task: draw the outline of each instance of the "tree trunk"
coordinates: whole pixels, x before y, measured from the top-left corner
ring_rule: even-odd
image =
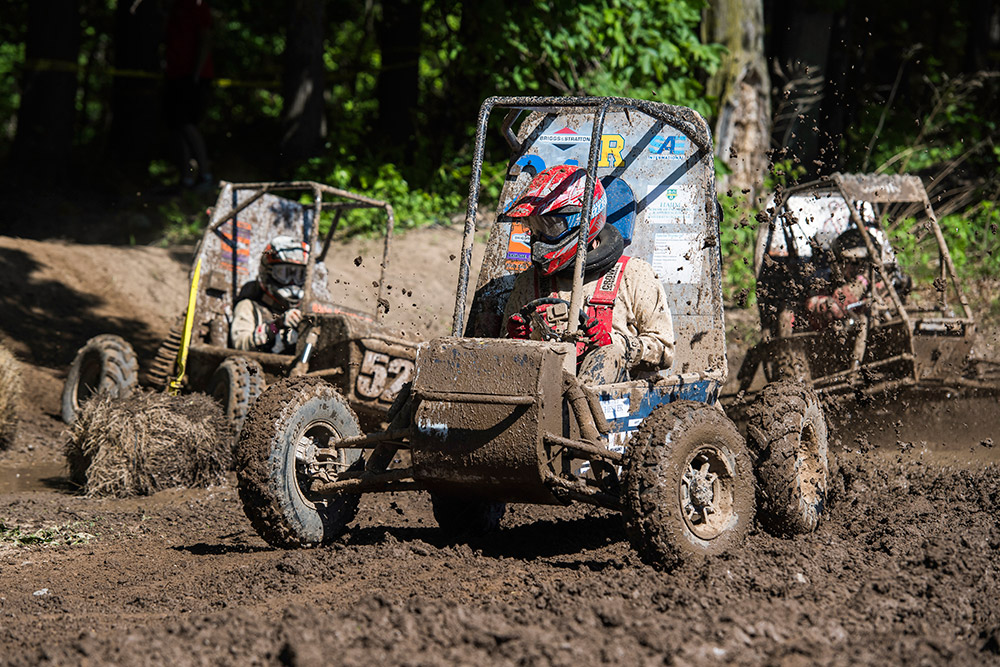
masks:
[[[122,176],[134,179],[145,175],[153,152],[160,125],[162,107],[160,93],[161,67],[159,49],[163,36],[164,16],[157,3],[145,1],[137,4],[132,0],[119,0],[115,12],[114,35],[114,67],[123,72],[115,77],[112,85],[110,147],[117,169]]]
[[[391,161],[402,166],[406,174],[416,161],[414,153],[416,145],[416,111],[418,102],[419,60],[422,13],[422,2],[418,0],[384,0],[382,4],[382,18],[376,24],[376,35],[381,53],[381,66],[378,76],[376,91],[379,108],[375,131],[378,144],[388,149]]]
[[[323,58],[324,48],[325,0],[294,0],[291,4],[291,11],[287,31],[283,79],[284,106],[281,119],[282,131],[279,149],[281,166],[288,168],[320,153],[327,133],[324,78],[325,70]]]
[[[15,172],[22,179],[42,178],[61,179],[69,173],[68,165],[74,138],[74,122],[77,87],[77,62],[80,45],[80,19],[77,0],[48,0],[48,2],[29,2],[26,47],[26,64],[13,151]]]
[[[721,178],[720,187],[748,190],[753,198],[762,183],[767,166],[766,152],[769,147],[771,122],[770,85],[763,43],[764,28],[762,0],[713,0],[706,17],[705,26],[708,40],[724,44],[728,50],[718,71],[709,81],[708,92],[720,100],[719,116],[716,123],[716,155],[731,169],[731,174]]]

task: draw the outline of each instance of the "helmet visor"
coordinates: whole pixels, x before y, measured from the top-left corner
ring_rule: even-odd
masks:
[[[295,285],[299,286],[304,285],[305,279],[305,266],[294,264],[279,264],[271,267],[271,277],[278,285]]]
[[[580,213],[566,215],[550,214],[544,215],[532,215],[523,219],[527,224],[534,238],[551,243],[561,240],[580,225]]]

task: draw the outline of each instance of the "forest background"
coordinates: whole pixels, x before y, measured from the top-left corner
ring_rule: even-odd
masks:
[[[1000,1],[852,0],[558,0],[447,2],[436,0],[214,0],[212,41],[216,75],[210,108],[201,125],[218,177],[228,180],[314,179],[390,201],[403,228],[448,222],[464,211],[478,106],[490,95],[617,95],[691,106],[709,118],[716,132],[728,295],[752,288],[752,241],[761,204],[774,186],[838,171],[916,173],[927,186],[962,275],[1000,276],[1000,136]],[[0,24],[0,233],[118,243],[181,243],[199,235],[214,194],[183,190],[168,155],[162,108],[162,40],[169,0],[34,0],[3,4]],[[485,201],[496,197],[506,164],[506,149],[496,133],[485,158]],[[373,219],[357,213],[345,222],[343,234],[372,233]]]

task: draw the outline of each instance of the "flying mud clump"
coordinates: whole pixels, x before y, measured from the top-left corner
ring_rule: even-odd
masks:
[[[18,362],[6,348],[0,345],[0,449],[4,449],[10,446],[16,433],[17,423],[17,408],[23,387]]]
[[[84,494],[90,497],[101,496],[125,497],[151,494],[171,487],[203,487],[219,481],[232,464],[232,431],[219,406],[205,394],[174,396],[162,393],[138,391],[125,399],[116,399],[103,394],[89,401],[72,427],[65,451],[72,480],[81,486]]]

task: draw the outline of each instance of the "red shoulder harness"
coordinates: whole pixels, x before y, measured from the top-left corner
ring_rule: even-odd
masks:
[[[587,316],[598,320],[600,328],[610,333],[612,329],[613,309],[615,300],[618,294],[626,265],[631,258],[627,256],[621,256],[615,265],[604,274],[598,281],[594,293],[586,302],[586,310]],[[538,273],[536,270],[534,285],[536,299],[542,295]],[[552,276],[550,285],[551,295],[555,296],[558,292],[554,276]],[[582,355],[586,346],[581,340],[577,345],[577,355]]]

